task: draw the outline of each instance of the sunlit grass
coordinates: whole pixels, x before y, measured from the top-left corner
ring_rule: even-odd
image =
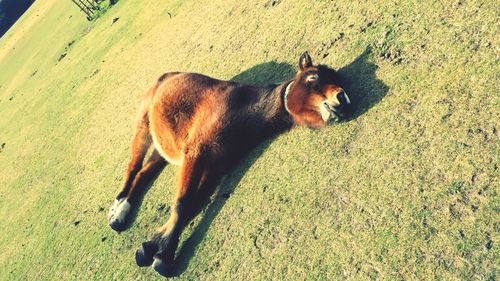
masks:
[[[164,71],[188,71],[260,85],[290,77],[301,53],[308,49],[316,62],[335,66],[346,78],[346,90],[356,98],[358,108],[352,120],[320,130],[296,129],[260,146],[222,184],[214,199],[185,231],[179,248],[178,279],[192,280],[291,279],[330,280],[348,279],[495,280],[499,262],[498,239],[499,82],[497,8],[493,1],[413,2],[409,1],[357,3],[347,1],[243,1],[121,1],[90,24],[70,1],[37,1],[26,14],[0,41],[0,250],[0,280],[94,279],[161,279],[152,269],[135,267],[134,251],[166,220],[174,191],[176,167],[167,166],[147,194],[135,222],[129,230],[118,235],[107,226],[105,214],[121,183],[128,159],[135,111],[141,96]]]

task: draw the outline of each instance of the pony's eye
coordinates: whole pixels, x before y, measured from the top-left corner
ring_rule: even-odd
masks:
[[[313,82],[318,80],[319,78],[320,77],[316,74],[312,74],[314,75],[308,75],[305,80],[307,81],[305,82]]]

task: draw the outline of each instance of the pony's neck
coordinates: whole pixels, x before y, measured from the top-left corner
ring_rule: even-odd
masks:
[[[273,107],[273,113],[267,118],[268,122],[269,133],[273,135],[277,135],[293,127],[294,123],[293,117],[291,115],[288,111],[286,105],[286,99],[285,95],[287,87],[294,81],[292,80],[287,80],[277,85],[272,87],[267,90],[265,96],[266,102]]]

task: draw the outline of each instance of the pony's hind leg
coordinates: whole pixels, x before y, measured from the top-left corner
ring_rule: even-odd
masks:
[[[127,215],[130,213],[131,209],[137,207],[141,196],[148,185],[160,171],[165,166],[166,162],[160,155],[156,149],[155,149],[142,169],[137,174],[129,190],[128,194],[119,201],[118,207],[109,218],[109,222],[112,229],[119,231],[124,230],[127,225]]]
[[[172,273],[175,253],[179,242],[179,238],[184,228],[202,207],[204,202],[210,195],[219,182],[221,174],[215,173],[206,167],[202,158],[197,159],[185,159],[181,168],[178,181],[177,192],[173,205],[171,209],[170,217],[165,225],[160,228],[151,240],[144,242],[140,248],[136,251],[136,263],[140,266],[147,266],[152,265],[155,271],[164,276],[168,276]]]
[[[193,158],[189,157],[185,158],[181,166],[178,176],[177,191],[168,222],[154,235],[152,240],[145,242],[142,246],[136,253],[136,261],[139,266],[147,266],[152,264],[156,260],[156,264],[164,264],[162,272],[163,275],[167,274],[168,269],[172,264],[179,237],[187,221],[189,210],[192,206],[194,196],[197,190],[205,168],[204,165],[203,157],[197,156]]]
[[[145,189],[148,185],[166,164],[167,162],[159,153],[155,148],[151,155],[146,163],[136,176],[127,195],[127,199],[132,205],[136,205]]]
[[[111,227],[116,230],[122,230],[125,225],[125,221],[128,214],[132,208],[132,204],[136,198],[134,190],[138,190],[136,186],[145,182],[144,177],[150,177],[151,170],[158,170],[157,166],[162,165],[162,160],[155,150],[143,169],[143,162],[146,154],[152,143],[152,138],[149,130],[149,124],[148,109],[152,94],[151,90],[146,96],[141,105],[139,112],[139,116],[135,133],[133,138],[131,150],[131,159],[128,165],[125,175],[124,183],[108,213],[108,220]],[[129,196],[132,192],[132,197]],[[133,198],[132,201],[128,199]]]
[[[137,175],[142,168],[145,155],[152,142],[149,130],[147,114],[139,122],[132,141],[131,158],[126,171],[125,176],[124,183],[114,202],[110,208],[108,214],[109,225],[114,229],[118,225],[124,223],[126,214],[131,210],[131,204],[127,201],[127,197]]]

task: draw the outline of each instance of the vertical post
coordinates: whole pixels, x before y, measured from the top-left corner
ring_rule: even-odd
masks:
[[[91,20],[95,12],[101,10],[99,3],[100,3],[104,0],[71,0],[73,3],[79,7],[79,9],[87,15],[87,19]]]
[[[86,6],[85,5],[81,5],[79,1],[77,0],[70,0],[79,7],[81,11],[85,13],[87,16],[88,19],[89,17],[90,19],[91,15],[90,11],[88,11]]]
[[[93,2],[93,1],[88,0],[84,0],[91,8],[93,10],[99,10],[99,7],[94,3]]]
[[[79,4],[83,6],[83,8],[84,6],[90,16],[93,14],[92,8],[88,6],[89,5],[82,0],[77,0]]]

